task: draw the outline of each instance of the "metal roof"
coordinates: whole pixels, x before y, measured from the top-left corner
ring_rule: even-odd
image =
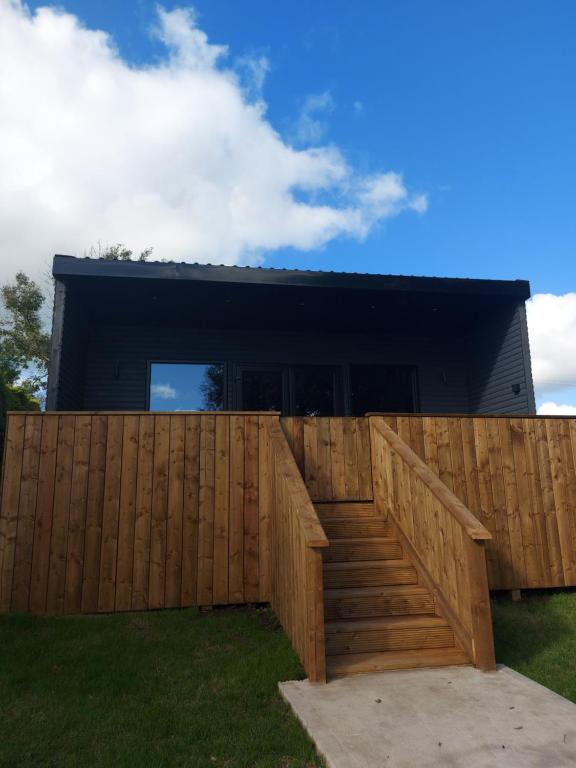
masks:
[[[234,266],[164,261],[118,261],[86,257],[82,258],[55,254],[53,262],[53,276],[59,278],[70,278],[79,277],[198,281],[217,283],[359,289],[364,290],[475,294],[512,296],[524,300],[530,297],[530,283],[525,280],[498,280],[378,274],[366,273],[283,269],[264,267]]]

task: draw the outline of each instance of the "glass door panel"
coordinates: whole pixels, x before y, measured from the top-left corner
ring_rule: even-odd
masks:
[[[285,405],[286,393],[286,374],[282,368],[254,368],[242,367],[237,380],[239,387],[239,410],[254,411],[286,411]]]

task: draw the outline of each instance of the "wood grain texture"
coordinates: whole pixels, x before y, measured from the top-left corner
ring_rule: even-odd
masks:
[[[491,533],[492,539],[486,543],[489,588],[506,590],[576,586],[576,420],[572,418],[521,416],[399,416],[379,415],[414,450]]]

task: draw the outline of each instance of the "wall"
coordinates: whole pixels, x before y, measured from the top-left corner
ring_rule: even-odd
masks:
[[[513,308],[496,310],[484,318],[470,340],[470,403],[472,412],[481,413],[535,413],[535,407],[526,321],[525,306],[522,302]],[[518,394],[513,389],[517,384],[519,388]]]
[[[406,364],[417,364],[421,406],[427,413],[450,410],[468,412],[467,374],[464,343],[457,339],[397,338],[363,334],[265,332],[232,330],[228,331],[215,331],[175,328],[98,326],[91,329],[87,349],[86,387],[83,407],[92,410],[141,410],[146,408],[148,360],[209,362],[223,360],[246,363],[250,362],[332,364],[374,362]],[[233,382],[229,376],[229,391],[232,396]]]

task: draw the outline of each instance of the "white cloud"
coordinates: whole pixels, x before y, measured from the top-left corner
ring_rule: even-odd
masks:
[[[335,146],[296,149],[287,144],[265,118],[266,105],[253,97],[260,91],[267,66],[262,59],[226,66],[227,46],[210,44],[189,10],[158,11],[156,34],[166,48],[166,58],[143,67],[126,63],[106,33],[85,28],[77,17],[54,8],[40,8],[32,15],[19,0],[0,0],[0,267],[0,280],[11,278],[18,267],[37,275],[54,252],[82,255],[92,244],[123,242],[136,252],[152,245],[155,258],[231,263],[260,261],[266,250],[290,246],[304,250],[318,248],[337,236],[365,237],[378,221],[406,209],[422,209],[397,175],[359,176]],[[392,194],[375,203],[365,198],[364,189],[388,183]]]
[[[576,386],[576,293],[568,293],[563,295],[537,294],[527,303],[527,311],[533,374],[536,392],[543,393]]]
[[[335,105],[332,96],[329,91],[318,94],[309,94],[304,101],[297,120],[293,136],[294,141],[299,144],[310,145],[319,144],[324,139],[328,126],[325,118],[334,111]]]
[[[169,384],[152,384],[150,390],[152,395],[161,399],[167,400],[170,399],[175,399],[177,395],[177,390]]]
[[[541,404],[538,408],[538,415],[559,415],[576,416],[576,405],[572,405],[564,404],[565,405],[558,404],[552,401],[548,401]]]

